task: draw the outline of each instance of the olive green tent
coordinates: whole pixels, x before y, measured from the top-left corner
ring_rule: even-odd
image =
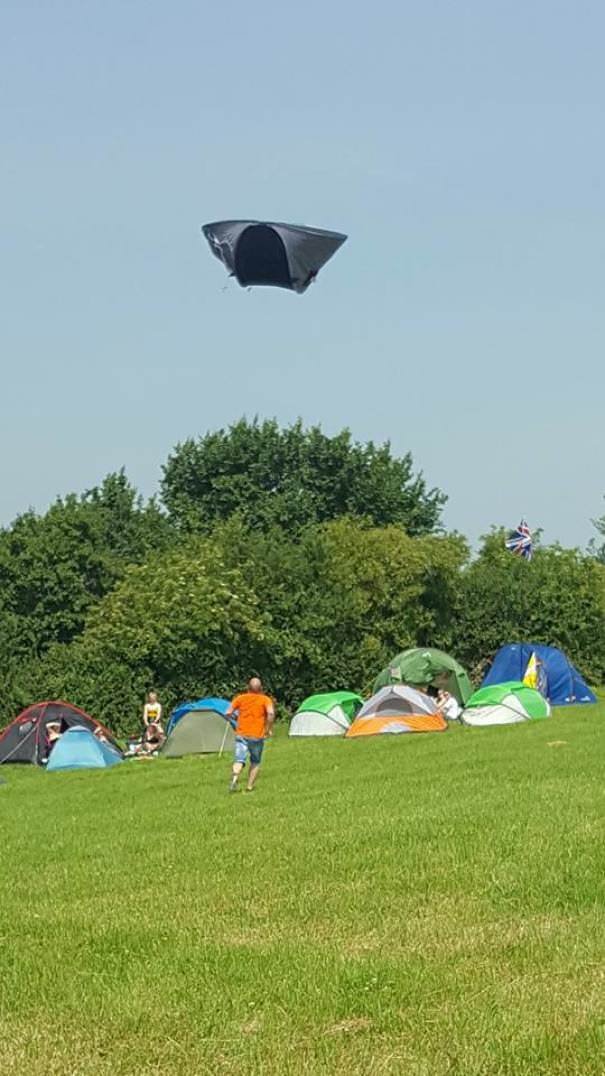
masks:
[[[161,756],[170,758],[193,754],[205,754],[220,753],[231,750],[234,744],[234,734],[232,726],[223,714],[213,709],[192,709],[184,713],[173,727],[160,751]]]
[[[435,688],[449,691],[461,704],[465,703],[472,693],[472,686],[465,670],[454,658],[439,650],[431,648],[416,648],[405,651],[393,658],[388,667],[379,674],[374,683],[374,692],[390,684],[403,683],[425,688],[430,685]]]

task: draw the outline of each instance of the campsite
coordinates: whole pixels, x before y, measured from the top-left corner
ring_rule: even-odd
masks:
[[[123,473],[108,475],[100,487],[20,517],[0,533],[0,622],[7,654],[0,697],[0,814],[7,868],[0,877],[0,907],[3,908],[0,1070],[32,1076],[149,1076],[151,1073],[412,1073],[414,1076],[601,1076],[605,1062],[602,1030],[604,816],[601,757],[605,745],[605,554],[532,541],[531,558],[511,551],[506,528],[494,528],[477,550],[441,528],[439,499],[390,451],[317,431],[246,422],[177,447],[164,473],[163,508],[141,499]],[[258,786],[231,794],[232,761],[241,741],[230,702],[252,675],[259,676],[277,706],[275,733],[265,741]],[[374,519],[342,512],[324,473],[331,473],[330,453],[348,458],[351,495],[360,478],[375,486]],[[284,500],[263,492],[267,443],[280,466]],[[248,480],[259,482],[258,497],[239,501],[242,443],[246,444]],[[286,492],[304,478],[314,506],[306,519]],[[144,750],[143,704],[167,733]],[[385,509],[389,474],[401,492]]]
[[[605,145],[603,138],[605,4],[403,2],[221,3],[104,0],[102,4],[22,1],[1,5],[3,219],[0,264],[2,385],[0,530],[0,1076],[605,1076],[605,479],[603,248]]]
[[[567,656],[556,648],[514,643],[497,651],[476,691],[461,664],[442,650],[416,648],[396,654],[376,677],[368,698],[346,690],[309,696],[267,743],[267,772],[255,797],[226,795],[226,777],[235,737],[227,699],[211,695],[178,704],[166,720],[167,740],[144,764],[124,752],[106,727],[74,705],[58,701],[30,705],[0,733],[0,762],[8,779],[1,789],[6,863],[0,888],[4,922],[20,926],[3,934],[4,1033],[0,1053],[2,1071],[97,1076],[200,1072],[414,1072],[576,1076],[601,1073],[605,1055],[601,1021],[605,859],[603,829],[605,798],[600,759],[605,742],[605,698],[597,699]],[[449,687],[457,696],[460,716],[445,721],[439,701]],[[33,875],[42,882],[39,901],[30,893]],[[35,1012],[36,1035],[22,1032]],[[513,671],[524,679],[496,682]]]

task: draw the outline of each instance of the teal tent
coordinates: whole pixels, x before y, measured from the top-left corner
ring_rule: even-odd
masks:
[[[122,755],[108,743],[99,739],[89,730],[82,726],[72,726],[64,732],[56,742],[50,754],[46,768],[49,771],[80,769],[102,769],[114,766],[122,761]]]

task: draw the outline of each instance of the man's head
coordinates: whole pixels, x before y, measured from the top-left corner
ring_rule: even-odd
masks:
[[[258,693],[262,692],[262,683],[259,677],[252,677],[249,681],[248,685],[249,691],[254,693]]]

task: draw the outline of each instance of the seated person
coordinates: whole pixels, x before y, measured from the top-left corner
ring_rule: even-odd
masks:
[[[446,690],[442,689],[437,693],[436,704],[445,718],[450,721],[458,720],[461,713],[461,708],[456,698]]]
[[[42,760],[43,763],[47,762],[51,752],[62,733],[61,725],[61,721],[51,721],[46,724],[45,731],[44,756]]]
[[[166,738],[164,733],[160,725],[156,723],[150,723],[146,728],[141,742],[135,753],[142,755],[149,755],[157,753],[164,742]]]

